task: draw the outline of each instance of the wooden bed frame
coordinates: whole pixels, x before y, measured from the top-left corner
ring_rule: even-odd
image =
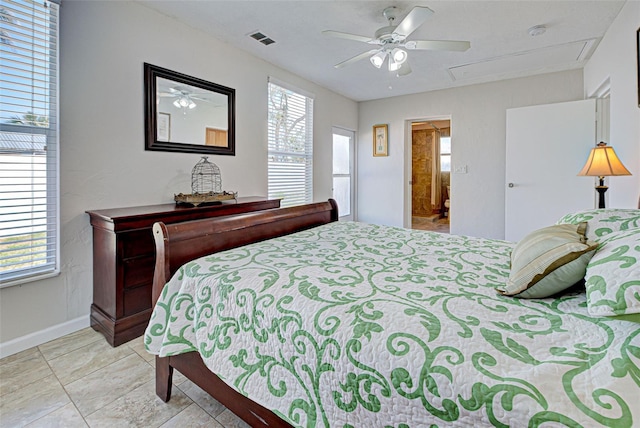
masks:
[[[287,208],[280,208],[251,213],[171,224],[155,223],[153,228],[156,250],[156,260],[153,284],[153,306],[157,301],[164,286],[181,266],[187,262],[202,256],[307,229],[338,220],[338,209],[336,203],[332,198],[325,202]],[[167,357],[156,357],[156,393],[165,402],[169,400],[171,395],[173,368],[177,370],[253,427],[290,427],[291,425],[281,419],[268,409],[252,401],[230,387],[207,368],[196,351],[184,354]]]

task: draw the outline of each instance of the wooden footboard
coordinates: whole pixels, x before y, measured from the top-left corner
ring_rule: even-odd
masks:
[[[153,227],[156,250],[156,260],[153,287],[153,305],[157,301],[165,284],[180,267],[187,262],[206,255],[252,243],[297,232],[338,220],[338,209],[335,201],[331,199],[326,202],[287,208],[279,208],[252,213],[172,224],[156,223]],[[156,393],[164,401],[168,401],[171,394],[172,373],[175,368],[252,426],[273,426],[286,427],[290,425],[265,408],[236,392],[206,368],[198,353],[192,352],[185,354],[163,358],[156,356]]]

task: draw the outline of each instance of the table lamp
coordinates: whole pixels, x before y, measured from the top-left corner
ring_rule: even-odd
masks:
[[[593,150],[592,148],[586,163],[583,168],[578,174],[578,176],[598,176],[600,180],[599,185],[595,187],[599,194],[599,208],[605,208],[605,193],[609,187],[604,185],[604,176],[614,176],[631,175],[616,155],[614,149],[601,141]]]

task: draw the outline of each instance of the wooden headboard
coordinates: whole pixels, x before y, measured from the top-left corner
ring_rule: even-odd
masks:
[[[182,265],[194,259],[221,251],[300,231],[338,220],[338,206],[332,198],[325,202],[286,208],[279,208],[238,215],[211,218],[167,225],[161,222],[153,224],[153,229],[156,251],[156,257],[152,297],[154,306],[164,286]]]

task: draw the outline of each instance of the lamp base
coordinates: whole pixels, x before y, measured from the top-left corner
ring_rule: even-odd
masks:
[[[600,175],[599,180],[600,178],[599,186],[594,187],[599,194],[599,207],[597,208],[605,208],[605,194],[608,189],[608,187],[604,185],[604,177]]]

